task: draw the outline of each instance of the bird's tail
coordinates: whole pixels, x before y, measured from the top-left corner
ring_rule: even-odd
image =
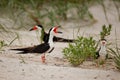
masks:
[[[28,49],[29,48],[18,48],[16,49],[11,49],[9,50],[21,51],[20,53],[26,54],[30,52]]]

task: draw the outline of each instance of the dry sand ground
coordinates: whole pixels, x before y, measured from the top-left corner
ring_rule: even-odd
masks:
[[[19,41],[15,41],[10,47],[6,47],[5,46],[4,51],[1,51],[0,56],[0,80],[43,80],[86,80],[119,80],[120,78],[120,73],[115,67],[114,63],[110,60],[109,60],[106,62],[108,63],[103,66],[96,66],[96,64],[95,62],[87,61],[85,62],[81,65],[77,67],[74,67],[69,64],[66,59],[63,58],[63,56],[62,49],[68,45],[67,43],[55,43],[55,49],[52,53],[48,54],[47,55],[47,59],[46,64],[42,64],[40,61],[40,55],[32,54],[16,54],[17,52],[8,50],[11,48],[14,48],[26,46],[30,46],[32,44],[37,44],[39,43],[37,39],[36,40],[36,36],[35,32],[31,32],[31,33],[27,31],[19,31],[20,36],[21,34],[20,42],[22,45],[19,44]],[[80,31],[78,35],[82,35],[84,33],[85,36],[94,36],[97,41],[99,37],[98,35],[101,30],[101,26],[104,24],[109,24],[109,23],[113,25],[113,28],[111,34],[108,38],[108,41],[111,42],[115,43],[115,27],[117,31],[118,44],[120,41],[120,26],[120,22],[118,21],[118,17],[116,11],[116,10],[113,6],[112,8],[113,4],[107,4],[112,6],[109,6],[110,10],[107,11],[107,15],[109,20],[109,22],[106,21],[105,16],[103,10],[101,6],[94,6],[90,8],[90,11],[93,13],[94,17],[97,21],[94,25],[83,27],[80,28]],[[76,33],[78,29],[77,27],[73,29],[73,28],[75,24],[69,22],[67,23],[63,23],[61,24],[65,27],[64,34],[62,35],[58,35],[67,38],[73,38],[73,31]],[[1,38],[4,39],[5,39],[5,37]],[[81,25],[83,24],[78,24]],[[71,25],[71,29],[70,27]]]

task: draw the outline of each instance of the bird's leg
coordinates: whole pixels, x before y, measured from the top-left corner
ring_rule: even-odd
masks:
[[[45,57],[45,53],[43,53],[42,57],[41,55],[42,63],[45,63],[45,59],[46,61]]]

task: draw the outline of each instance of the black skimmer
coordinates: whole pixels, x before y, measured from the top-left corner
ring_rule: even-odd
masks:
[[[99,60],[103,61],[107,59],[107,54],[108,56],[106,46],[107,42],[106,39],[101,39],[100,42],[100,47],[98,51],[96,53],[96,59],[101,59]]]
[[[48,40],[49,34],[45,32],[43,26],[41,25],[37,25],[35,26],[31,29],[30,30],[30,31],[35,30],[40,30],[41,32],[41,40],[45,41],[43,42],[48,42]],[[54,36],[53,39],[54,42],[74,42],[76,40],[70,39],[66,39],[59,37]]]
[[[45,61],[45,53],[48,52],[48,53],[52,52],[53,48],[54,50],[53,39],[54,33],[63,33],[56,30],[59,28],[57,27],[58,26],[54,27],[49,30],[48,36],[47,40],[48,38],[48,42],[46,43],[42,43],[42,44],[31,47],[24,48],[10,49],[13,50],[23,51],[19,53],[25,54],[28,53],[38,53],[43,54],[41,57],[43,64]]]

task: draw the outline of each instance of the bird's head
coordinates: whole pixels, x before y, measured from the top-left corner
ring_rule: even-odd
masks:
[[[43,28],[43,26],[41,25],[35,25],[34,27],[29,30],[29,31],[38,30],[42,30]]]
[[[61,26],[56,26],[54,27],[49,30],[49,34],[60,33],[61,34],[63,32],[58,31],[58,28]]]
[[[101,39],[100,43],[101,41],[101,45],[106,45],[107,43],[106,39]]]

